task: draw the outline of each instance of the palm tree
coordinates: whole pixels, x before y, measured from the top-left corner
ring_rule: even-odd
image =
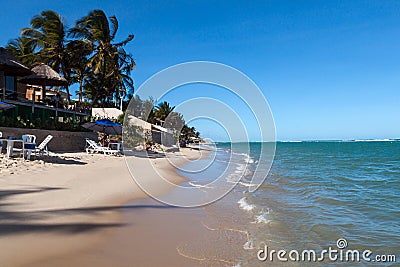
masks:
[[[38,62],[37,61],[37,57],[35,56],[35,52],[36,46],[29,38],[23,37],[18,37],[8,42],[6,48],[24,64],[28,66],[31,66]]]
[[[186,141],[190,140],[190,136],[191,137],[199,138],[200,134],[200,132],[196,131],[195,127],[189,127],[189,126],[185,124],[182,129],[181,132],[180,138]]]
[[[88,65],[88,56],[93,52],[93,48],[91,44],[84,40],[72,40],[67,44],[66,48],[68,52],[67,54],[69,57],[69,67],[71,72],[73,76],[73,81],[79,83],[79,87],[78,94],[79,102],[82,102],[83,98],[83,88],[84,80],[88,77],[90,73],[90,69]]]
[[[180,133],[182,130],[185,124],[185,119],[184,121],[183,115],[177,112],[170,112],[165,121],[163,125],[165,128],[172,130],[177,133]]]
[[[88,78],[88,83],[86,87],[94,104],[100,101],[101,105],[108,104],[114,101],[117,102],[126,95],[128,90],[133,90],[133,81],[130,75],[131,70],[136,66],[132,56],[123,49],[134,37],[131,33],[124,41],[116,43],[114,40],[118,30],[118,19],[114,16],[107,18],[105,14],[102,10],[95,10],[76,22],[75,27],[70,30],[70,36],[77,38],[83,38],[92,44],[94,50],[88,62],[88,66],[93,70],[92,76]],[[92,81],[95,79],[101,81],[101,84],[96,83],[101,87],[92,87],[96,82]]]
[[[154,114],[156,118],[159,122],[164,122],[165,120],[168,116],[174,109],[176,107],[171,107],[169,103],[165,101],[156,106],[155,109]]]
[[[51,10],[41,12],[39,15],[33,17],[30,28],[24,28],[22,31],[22,35],[30,40],[35,47],[39,48],[38,57],[39,60],[51,66],[56,71],[63,74],[69,83],[65,88],[68,95],[68,102],[70,102],[69,85],[73,82],[70,73],[68,51],[66,50],[67,38],[66,39],[67,28],[63,21],[61,16],[56,12]]]

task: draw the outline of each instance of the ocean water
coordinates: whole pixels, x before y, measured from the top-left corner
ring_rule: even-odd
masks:
[[[269,249],[291,251],[315,250],[317,254],[330,247],[337,250],[337,239],[345,239],[347,246],[339,249],[346,250],[372,251],[371,260],[377,255],[396,255],[398,264],[400,256],[400,141],[369,142],[353,141],[336,142],[278,142],[272,167],[266,179],[257,191],[249,194],[248,189],[252,175],[262,175],[254,172],[256,168],[268,170],[270,162],[264,162],[260,157],[261,146],[269,144],[250,143],[250,149],[244,144],[219,143],[215,158],[210,166],[202,174],[181,172],[189,178],[193,186],[206,184],[227,167],[227,162],[234,162],[234,168],[228,168],[224,173],[227,183],[237,181],[241,178],[240,183],[225,197],[214,203],[203,207],[207,215],[203,226],[214,230],[215,245],[223,246],[223,251],[214,255],[202,255],[194,245],[189,252],[210,260],[208,265],[219,264],[230,266],[276,266],[355,265],[350,262],[325,259],[321,262],[303,262],[295,261],[281,262],[275,258],[273,262],[263,262],[257,259],[257,252],[266,245]],[[367,262],[361,259],[360,266],[367,266],[377,264],[376,262]],[[395,266],[396,263],[381,263],[376,266]]]

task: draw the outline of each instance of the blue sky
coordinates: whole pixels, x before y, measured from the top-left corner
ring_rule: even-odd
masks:
[[[31,18],[43,10],[51,9],[59,12],[70,25],[93,9],[103,9],[107,15],[117,15],[120,25],[117,41],[131,33],[135,33],[135,39],[127,47],[137,61],[137,69],[132,73],[137,87],[158,71],[175,64],[196,60],[202,60],[220,62],[236,68],[246,74],[260,87],[269,103],[275,120],[278,140],[393,138],[400,138],[400,2],[395,1],[200,1],[24,1],[2,1],[3,12],[0,20],[1,26],[0,45],[4,46],[9,39],[17,37],[21,28],[28,26]],[[252,140],[257,140],[257,134],[252,132],[254,124],[237,99],[227,96],[227,92],[204,86],[187,86],[187,90],[172,94],[168,100],[176,106],[186,98],[206,95],[226,101],[244,115]],[[210,123],[194,120],[193,124],[205,135],[217,139],[225,139],[220,130],[211,131]]]

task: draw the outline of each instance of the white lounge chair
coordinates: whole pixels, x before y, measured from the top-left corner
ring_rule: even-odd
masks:
[[[39,145],[39,146],[36,147],[34,151],[35,153],[35,158],[38,154],[45,155],[49,155],[49,152],[47,147],[48,143],[52,140],[53,136],[52,135],[48,135]]]
[[[106,155],[114,154],[115,155],[120,153],[120,151],[111,149],[108,147],[104,147],[100,146],[94,141],[90,139],[86,138],[86,149],[85,149],[87,153],[102,153]]]

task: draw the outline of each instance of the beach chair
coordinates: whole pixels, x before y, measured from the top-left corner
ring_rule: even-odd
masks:
[[[53,137],[52,135],[48,135],[39,145],[39,146],[36,147],[34,151],[35,155],[35,157],[39,154],[43,156],[44,155],[49,155],[49,152],[47,146],[49,142],[53,139]]]
[[[25,134],[27,135],[22,135],[22,137],[24,149],[27,154],[27,159],[30,160],[31,153],[36,150],[36,145],[35,140],[36,142],[36,137],[35,135]],[[24,154],[23,157],[25,156]]]
[[[115,150],[111,149],[108,147],[103,147],[99,145],[94,141],[90,139],[86,138],[86,147],[85,149],[87,153],[102,153],[106,155],[114,154],[115,155],[119,154],[120,152],[119,150]]]

